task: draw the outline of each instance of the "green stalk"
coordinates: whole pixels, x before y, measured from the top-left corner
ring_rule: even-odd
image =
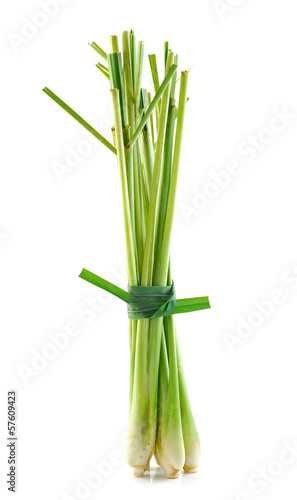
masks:
[[[171,91],[171,98],[174,99],[175,97],[176,82],[177,78],[177,73],[175,73],[172,80]],[[178,56],[179,55],[175,54],[174,59],[174,64],[178,65]]]
[[[135,147],[133,148],[134,178],[134,189],[135,211],[135,230],[138,262],[139,274],[141,277],[143,258],[144,236],[144,225],[143,202],[142,179],[140,156],[139,141],[137,141]],[[137,47],[137,54],[136,61],[131,65],[132,71],[132,75],[135,74],[134,83],[134,112],[135,116],[134,127],[135,125],[135,121],[139,121],[140,107],[140,102],[141,80],[143,64],[144,44],[143,42],[138,42]],[[135,38],[133,33],[132,40],[130,35],[131,55],[135,45]]]
[[[111,84],[111,88],[115,88],[119,89],[119,94],[121,110],[121,116],[123,127],[126,127],[127,123],[127,117],[125,95],[124,81],[123,78],[122,69],[121,54],[118,52],[114,53],[108,54],[107,59]]]
[[[79,115],[47,87],[41,89],[53,100],[69,114],[77,121],[96,138],[103,144],[112,152],[117,155],[117,151],[115,147],[98,132],[90,125]]]
[[[102,49],[94,42],[90,43],[89,42],[89,46],[93,48],[98,54],[106,60],[107,60],[107,53]]]
[[[140,107],[141,84],[141,80],[143,65],[144,47],[144,43],[140,41],[138,42],[137,51],[136,73],[135,81],[134,94],[135,110],[135,114],[137,118],[138,118]]]
[[[160,464],[169,478],[175,478],[179,476],[185,462],[185,452],[183,438],[183,433],[180,406],[179,386],[177,360],[176,341],[176,337],[172,315],[164,318],[164,324],[169,363],[169,372],[168,393],[165,405],[158,424],[158,433],[156,449],[158,460]]]
[[[160,121],[157,140],[153,173],[151,188],[151,193],[149,207],[147,226],[147,233],[144,254],[144,263],[141,282],[142,286],[149,286],[152,284],[153,272],[154,248],[156,229],[156,218],[158,207],[158,200],[160,185],[160,181],[162,173],[164,148],[166,132],[166,128],[168,115],[168,108],[170,91],[170,87],[168,86],[165,91],[162,100],[160,117]],[[161,286],[166,283],[159,283]]]
[[[127,139],[129,142],[135,130],[135,113],[134,102],[133,83],[130,48],[130,35],[132,34],[125,30],[122,34],[123,67],[123,71],[125,94],[125,98],[128,130]],[[128,189],[133,229],[133,236],[136,246],[135,210],[135,202],[134,179],[133,151],[125,145],[125,151],[127,174]],[[137,263],[137,274],[139,279],[139,274],[138,255],[136,255]]]
[[[123,139],[120,100],[119,97],[119,89],[111,89],[112,100],[115,123],[115,129],[117,149],[117,157],[121,183],[124,218],[124,222],[126,241],[127,255],[128,282],[133,286],[138,284],[135,260],[135,254],[133,236],[133,231],[130,211],[129,198],[126,173],[125,152]]]
[[[111,52],[114,53],[118,53],[119,51],[118,37],[115,35],[111,35],[110,38]]]
[[[127,175],[125,159],[125,152],[122,129],[121,111],[119,95],[119,89],[111,89],[112,99],[114,112],[116,140],[118,153],[117,156],[121,182],[124,217],[125,232],[126,236],[127,258],[128,280],[130,285],[138,285],[138,280],[136,262],[136,257],[134,247],[134,237],[132,219],[130,208],[129,192],[127,182]],[[130,409],[132,404],[134,379],[134,364],[136,344],[137,321],[129,320],[129,334],[130,356]]]
[[[96,66],[100,71],[108,80],[110,79],[109,74],[108,68],[105,69],[105,66],[99,63],[97,63]]]
[[[185,451],[185,459],[184,468],[185,472],[190,473],[197,472],[201,455],[201,445],[199,436],[194,419],[191,407],[185,379],[180,350],[177,341],[176,343],[177,354],[178,372],[179,393],[180,399],[181,413],[183,436]]]
[[[153,170],[154,158],[153,138],[151,120],[148,120],[142,132],[141,136],[143,140],[142,145],[143,143],[143,155],[146,161],[145,168],[146,166],[146,174],[147,178],[148,186],[149,187],[148,192],[150,192],[150,188]],[[143,104],[144,112],[146,112],[149,106],[148,94],[146,90],[142,88],[142,100]]]
[[[133,30],[130,30],[129,37],[130,54],[131,60],[131,66],[132,82],[132,86],[133,90],[135,89],[136,71],[136,41],[135,34]]]
[[[129,142],[131,129],[128,125],[128,107],[126,99],[126,87],[130,72],[130,65],[129,44],[125,43],[124,58],[125,71],[122,70],[122,65],[121,54],[119,53],[118,38],[115,36],[111,36],[111,46],[112,54],[109,54],[107,58],[113,87],[120,89],[120,99],[121,115],[123,130],[123,141],[125,146]],[[134,194],[133,163],[133,151],[129,151],[125,150],[125,164],[130,213],[130,217],[132,228],[132,237],[134,248],[136,244],[136,228]],[[130,358],[130,372],[129,394],[130,409],[132,404],[134,377],[134,368],[136,343],[137,321],[129,320],[129,336]],[[136,275],[135,279],[138,284],[139,281],[139,273],[138,252],[136,247],[135,257]],[[131,114],[131,107],[129,109]],[[131,91],[128,83],[129,90]]]
[[[170,244],[173,221],[177,184],[179,166],[180,162],[182,141],[185,113],[185,109],[187,100],[188,71],[183,71],[181,77],[180,92],[179,99],[175,143],[172,167],[171,176],[166,215],[160,258],[156,265],[157,265],[157,274],[160,278],[161,283],[165,281],[167,275],[169,260],[170,248]]]
[[[169,43],[167,40],[164,44],[164,66],[166,69],[167,61],[168,54],[169,48]]]
[[[154,87],[154,88],[156,94],[160,86],[157,65],[156,55],[155,54],[151,54],[148,56],[151,70]],[[159,116],[160,112],[161,102],[159,101],[157,106],[156,109],[156,120],[157,130],[158,128],[159,120]]]
[[[138,262],[139,275],[140,277],[142,272],[143,258],[143,249],[144,245],[143,228],[143,213],[142,206],[143,208],[142,193],[141,177],[140,162],[140,158],[138,146],[137,144],[133,151],[134,171],[134,190],[135,212],[135,227],[136,243]]]
[[[174,136],[175,120],[177,112],[177,109],[173,98],[171,101],[169,108],[166,135],[165,146],[164,161],[163,176],[161,186],[160,204],[159,208],[158,223],[157,235],[155,247],[155,258],[157,263],[161,250],[163,235],[167,209],[168,196],[170,183],[172,159],[173,143]],[[154,272],[154,277],[153,284],[158,280],[158,270],[155,265]]]
[[[151,114],[150,117],[149,121],[151,126],[152,134],[152,136],[153,146],[155,141],[154,138],[154,125],[153,114]],[[148,92],[148,102],[149,106],[150,106],[152,102],[152,98],[151,93]]]

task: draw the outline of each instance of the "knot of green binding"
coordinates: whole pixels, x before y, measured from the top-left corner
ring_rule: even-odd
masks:
[[[127,303],[128,317],[135,320],[147,318],[156,318],[168,316],[175,314],[182,313],[191,312],[210,308],[209,297],[197,297],[186,299],[176,299],[174,284],[170,286],[128,286],[128,292],[87,270],[83,269],[79,277],[110,293]]]
[[[132,296],[131,302],[129,302],[127,307],[129,319],[155,318],[173,315],[176,308],[176,297],[174,283],[170,286],[150,286],[146,287],[142,286],[128,286],[128,291]]]

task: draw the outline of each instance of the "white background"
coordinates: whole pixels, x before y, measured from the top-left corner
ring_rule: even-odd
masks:
[[[86,490],[83,498],[141,498],[185,495],[205,500],[296,500],[297,448],[294,455],[285,449],[297,439],[296,365],[297,329],[296,308],[297,274],[296,199],[297,163],[296,136],[297,125],[296,2],[292,0],[224,0],[220,5],[213,0],[173,2],[66,1],[48,18],[38,0],[16,0],[2,5],[1,112],[1,300],[0,496],[5,498],[7,465],[6,430],[6,391],[15,387],[18,392],[18,496],[23,500],[83,499],[76,485],[92,481],[97,466],[101,471],[101,483]],[[188,108],[173,240],[173,275],[179,297],[210,295],[212,310],[177,317],[180,341],[192,405],[201,436],[204,453],[199,473],[169,482],[155,469],[143,479],[132,479],[123,457],[128,407],[128,338],[125,306],[76,277],[84,267],[125,287],[125,256],[120,194],[115,158],[104,146],[90,142],[90,136],[40,90],[47,85],[110,140],[112,120],[108,82],[95,67],[97,56],[87,44],[94,40],[108,51],[110,35],[132,28],[146,44],[146,54],[156,52],[161,66],[165,39],[180,56],[182,70],[191,66]],[[36,369],[36,356],[48,351],[53,337],[69,328],[71,322],[76,336],[67,336],[68,344]],[[84,157],[76,155],[76,166],[69,167],[68,151],[81,150],[82,143],[88,150]],[[14,37],[28,33],[28,21],[39,25],[27,39]],[[220,171],[227,185],[209,184]],[[236,174],[226,177],[226,164],[236,163]],[[247,142],[258,136],[258,149],[247,150]],[[68,171],[58,178],[57,163],[68,166]],[[259,303],[264,301],[269,318],[259,312]],[[88,303],[95,303],[98,311],[81,316],[92,308]],[[145,84],[151,88],[146,62]],[[253,325],[238,332],[243,321]],[[291,118],[272,120],[281,113]]]

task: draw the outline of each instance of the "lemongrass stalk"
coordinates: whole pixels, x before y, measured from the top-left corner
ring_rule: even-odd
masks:
[[[149,167],[149,163],[148,152],[147,143],[144,130],[140,135],[141,155],[143,163],[143,174],[144,190],[147,201],[149,199],[150,189],[151,177],[151,171]]]
[[[129,413],[131,410],[133,398],[134,380],[134,371],[135,361],[136,345],[137,325],[138,321],[136,320],[129,319],[129,341],[130,363],[129,386]]]
[[[122,35],[123,61],[123,71],[125,92],[125,96],[127,115],[127,123],[129,127],[129,135],[131,140],[134,133],[135,127],[135,116],[134,99],[133,88],[132,69],[131,65],[130,42],[130,34],[128,31],[124,31]],[[129,164],[128,179],[129,191],[130,199],[132,199],[134,190],[133,187],[133,155],[128,155]]]
[[[156,55],[155,54],[151,54],[148,56],[151,70],[155,93],[157,93],[158,90],[160,86],[157,65]],[[161,103],[160,100],[156,108],[156,122],[157,128],[158,130],[159,119],[160,109]]]
[[[158,435],[156,445],[156,453],[160,464],[169,478],[178,478],[185,462],[185,454],[180,406],[179,388],[175,331],[173,323],[173,316],[164,317],[164,324],[166,339],[166,344],[168,352],[169,368],[168,394],[165,405],[158,424]]]
[[[127,31],[122,32],[123,71],[124,87],[128,129],[127,127],[127,140],[130,141],[135,129],[135,113],[134,102],[133,83],[131,59],[130,46],[131,36],[132,34]],[[132,150],[125,145],[125,151],[128,187],[131,213],[132,219],[134,240],[136,246],[135,210],[135,202],[134,179],[134,154]],[[139,274],[138,255],[136,254],[137,275],[139,280]]]
[[[144,225],[143,202],[143,194],[142,189],[140,155],[139,141],[137,141],[133,150],[133,161],[134,167],[133,171],[134,175],[134,189],[135,211],[135,231],[138,261],[139,275],[141,275],[143,258],[144,238]],[[144,44],[143,42],[138,42],[137,47],[137,55],[136,60],[133,64],[131,59],[132,76],[135,73],[134,82],[134,106],[135,120],[134,124],[139,121],[140,105],[140,100],[141,80],[143,64]],[[134,50],[135,44],[135,35],[130,33],[131,56]]]
[[[135,260],[135,253],[133,237],[133,231],[130,211],[129,198],[126,173],[125,154],[122,129],[121,110],[120,106],[119,91],[118,89],[111,89],[112,100],[115,123],[115,129],[117,149],[117,157],[120,176],[122,195],[123,210],[127,252],[127,258],[128,280],[131,285],[137,285],[137,274]]]
[[[115,53],[108,54],[107,59],[110,78],[111,88],[119,88],[119,94],[121,110],[121,115],[123,127],[126,127],[128,122],[127,119],[127,115],[125,97],[124,81],[123,78],[122,69],[121,54],[117,52],[113,52]],[[127,128],[124,133],[128,132]],[[124,138],[124,146],[125,144],[125,136]]]
[[[111,89],[114,112],[116,141],[118,150],[118,165],[120,173],[124,214],[124,218],[127,252],[127,258],[128,278],[129,284],[138,284],[137,270],[136,265],[136,258],[134,246],[134,241],[132,219],[130,208],[130,202],[127,182],[124,144],[122,130],[121,109],[118,89]],[[130,358],[130,395],[129,399],[131,408],[133,391],[134,371],[134,365],[136,341],[137,321],[133,320],[129,320],[129,336]]]
[[[129,35],[130,56],[131,60],[131,68],[132,82],[132,86],[133,90],[135,90],[136,70],[136,41],[135,34],[133,30],[130,30]]]
[[[134,91],[135,113],[136,117],[138,118],[140,107],[141,84],[141,80],[143,65],[144,47],[144,43],[140,40],[137,45],[137,50],[136,71],[135,82]]]
[[[48,88],[46,87],[41,89],[53,100],[69,114],[79,123],[112,152],[117,155],[117,151],[115,147],[97,131],[79,115],[69,106]]]
[[[123,64],[123,73],[125,86],[126,102],[127,110],[128,122],[130,129],[130,133],[131,137],[133,136],[135,125],[134,95],[133,90],[133,83],[132,68],[130,48],[130,34],[128,31],[124,31],[122,35]]]
[[[128,464],[132,467],[134,474],[139,476],[144,474],[148,462],[153,452],[155,444],[156,426],[152,421],[151,414],[151,408],[149,407],[148,386],[148,379],[147,375],[148,369],[148,340],[150,329],[150,320],[146,319],[142,319],[137,322],[137,330],[135,352],[135,362],[132,400],[129,415],[129,420],[127,446],[126,455]]]
[[[99,66],[108,73],[109,73],[109,68],[101,63],[98,63]]]
[[[178,175],[181,153],[182,142],[185,114],[185,110],[187,99],[188,71],[183,71],[181,77],[180,92],[179,96],[178,111],[174,151],[168,200],[163,236],[160,257],[156,264],[157,268],[157,273],[161,282],[165,281],[168,269],[170,249],[170,244],[174,212]]]
[[[158,218],[158,224],[156,241],[155,248],[155,260],[158,261],[161,250],[164,227],[166,217],[168,197],[170,182],[171,172],[172,156],[174,135],[176,112],[177,114],[177,109],[175,105],[174,99],[171,98],[171,102],[169,108],[165,144],[164,163],[162,183],[161,186],[160,202]],[[154,272],[154,284],[158,276],[158,270],[155,265]]]
[[[180,350],[177,340],[176,345],[177,352],[178,374],[179,390],[181,413],[183,437],[185,452],[185,458],[184,469],[186,473],[193,473],[197,472],[201,456],[201,446],[200,439],[193,416],[185,379]]]
[[[153,136],[151,120],[148,120],[143,130],[142,138],[145,131],[145,143],[146,147],[145,149],[146,153],[142,153],[147,157],[147,176],[149,185],[150,187],[153,170],[154,158],[153,140]],[[142,97],[144,112],[146,112],[149,106],[149,97],[147,91],[144,89],[142,89]],[[152,114],[151,117],[152,119]]]
[[[108,68],[107,67],[107,72],[104,66],[102,64],[98,63],[97,62],[96,66],[100,71],[108,80],[110,79],[109,74]]]
[[[141,173],[142,193],[143,213],[143,219],[144,227],[143,231],[144,239],[145,242],[146,232],[146,227],[148,211],[149,197],[150,190],[149,185],[149,183],[145,180],[147,179],[144,165],[142,162],[141,167]]]
[[[133,159],[134,167],[133,171],[134,175],[134,190],[135,212],[135,234],[136,238],[137,258],[139,273],[140,277],[142,272],[143,258],[144,247],[143,226],[143,211],[142,192],[141,177],[140,156],[138,146],[137,144],[133,151]]]
[[[123,118],[125,127],[124,132],[124,145],[126,146],[132,136],[132,132],[134,129],[133,118],[134,120],[134,110],[132,105],[133,101],[132,78],[131,70],[130,47],[129,33],[125,31],[122,35],[123,65],[121,69],[121,92],[123,107]],[[126,172],[132,229],[132,236],[134,244],[135,252],[137,283],[139,283],[139,272],[138,255],[136,245],[136,232],[135,209],[134,184],[133,151],[125,149]],[[134,370],[136,350],[137,320],[129,320],[130,358],[130,362],[129,413],[131,410],[133,397],[134,383]]]
[[[174,99],[175,97],[176,82],[177,78],[177,73],[175,73],[172,79],[171,90],[171,98]],[[179,55],[175,54],[174,59],[174,64],[178,65],[178,56]]]
[[[153,114],[151,114],[150,117],[149,121],[151,126],[152,133],[152,137],[153,145],[155,141],[154,138],[155,135],[154,130],[154,125]],[[148,92],[148,102],[149,106],[151,105],[152,101],[152,97],[150,92]]]
[[[106,60],[107,60],[107,53],[94,42],[90,43],[89,42],[89,46],[93,48],[98,54]]]
[[[111,35],[110,38],[111,52],[113,53],[117,53],[119,52],[119,48],[118,37],[115,35]]]
[[[167,61],[168,54],[169,48],[169,43],[167,40],[164,44],[164,66],[166,69]]]
[[[147,226],[147,233],[144,252],[144,263],[141,281],[142,286],[149,286],[152,284],[153,276],[154,248],[156,233],[156,219],[158,208],[158,201],[160,190],[160,182],[162,175],[164,150],[166,134],[166,130],[168,115],[168,108],[170,93],[170,86],[168,85],[163,95],[161,105],[160,120],[157,139],[155,157],[151,189]],[[166,278],[163,280],[166,285]]]

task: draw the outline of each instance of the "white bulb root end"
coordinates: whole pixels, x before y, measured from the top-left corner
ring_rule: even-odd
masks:
[[[141,469],[133,467],[132,468],[132,473],[134,477],[142,477],[144,474],[146,469]]]

